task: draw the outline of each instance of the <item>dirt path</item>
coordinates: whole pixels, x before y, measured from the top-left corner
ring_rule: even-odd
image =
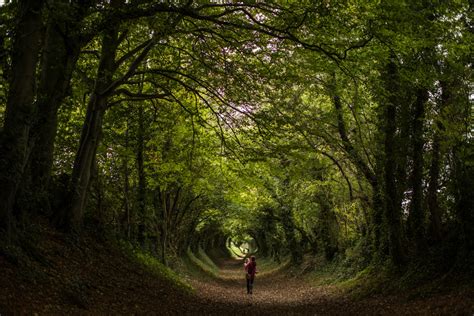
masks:
[[[302,279],[290,277],[282,273],[258,274],[255,281],[253,295],[246,294],[244,274],[241,260],[228,259],[219,263],[220,269],[219,278],[205,281],[193,281],[193,285],[196,289],[199,297],[215,315],[235,315],[251,313],[258,315],[471,315],[474,310],[471,302],[460,299],[454,295],[448,295],[422,299],[409,299],[400,296],[384,297],[376,297],[359,301],[355,301],[344,295],[333,286],[312,286]]]
[[[299,315],[304,314],[313,315],[346,314],[347,310],[341,309],[343,303],[333,287],[313,287],[299,279],[291,278],[281,273],[264,273],[257,274],[252,295],[247,294],[242,262],[238,260],[228,259],[219,263],[220,271],[219,278],[205,282],[193,282],[199,297],[204,301],[214,306],[216,314],[238,314],[251,312],[256,314]]]

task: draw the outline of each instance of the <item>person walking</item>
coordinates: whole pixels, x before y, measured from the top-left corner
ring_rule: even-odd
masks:
[[[246,272],[247,293],[248,294],[252,294],[254,279],[255,279],[255,275],[257,272],[256,268],[257,266],[256,260],[255,256],[251,256],[250,260],[246,262],[244,268]]]

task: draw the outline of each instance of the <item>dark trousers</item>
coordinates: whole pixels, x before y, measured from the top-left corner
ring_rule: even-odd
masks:
[[[246,280],[247,284],[247,294],[252,294],[253,285],[254,281],[254,276],[247,276]]]

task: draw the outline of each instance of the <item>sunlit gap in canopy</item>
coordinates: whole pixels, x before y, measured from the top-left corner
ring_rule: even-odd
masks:
[[[250,256],[256,254],[258,251],[258,243],[253,237],[249,236],[234,236],[232,237],[228,237],[226,242],[226,246],[233,257],[238,258],[242,258]]]

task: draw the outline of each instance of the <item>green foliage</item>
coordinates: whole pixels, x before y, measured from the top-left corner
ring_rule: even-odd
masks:
[[[88,188],[86,208],[80,210],[91,222],[158,254],[162,264],[189,251],[190,260],[212,272],[216,269],[200,249],[221,244],[229,237],[237,243],[255,241],[262,254],[280,260],[290,256],[299,264],[306,254],[322,256],[351,273],[365,268],[372,260],[407,262],[418,256],[422,243],[433,245],[457,239],[468,246],[472,235],[472,215],[463,208],[471,202],[472,140],[472,70],[470,57],[472,38],[469,1],[388,1],[325,1],[316,3],[288,1],[211,6],[200,3],[165,3],[157,10],[152,1],[108,3],[87,7],[74,35],[85,39],[71,78],[62,83],[71,90],[51,119],[58,122],[54,143],[53,176],[47,198],[52,207],[51,217],[57,217],[67,209],[71,175],[80,167],[79,157],[94,113],[103,112],[91,153],[94,163],[85,173],[92,176],[80,188]],[[110,54],[116,58],[107,74],[113,83],[103,91],[98,91],[103,38],[111,24],[117,28],[120,41]],[[410,235],[409,220],[413,204],[415,168],[421,176],[420,236]],[[4,116],[9,87],[8,66],[11,55],[2,52],[0,56],[0,117]],[[14,49],[6,26],[14,23],[13,5],[1,8],[0,20],[0,48]],[[65,23],[74,18],[69,3],[62,3],[61,8],[44,8],[45,22],[55,17]],[[154,258],[138,253],[137,259],[164,274],[168,273]],[[413,120],[418,91],[427,92],[420,117]],[[105,97],[103,108],[87,109],[88,100]],[[396,239],[407,253],[393,254]],[[440,224],[435,233],[430,231],[437,218]],[[16,179],[14,185],[27,185],[26,180]],[[50,78],[38,78],[38,85],[47,83]]]

